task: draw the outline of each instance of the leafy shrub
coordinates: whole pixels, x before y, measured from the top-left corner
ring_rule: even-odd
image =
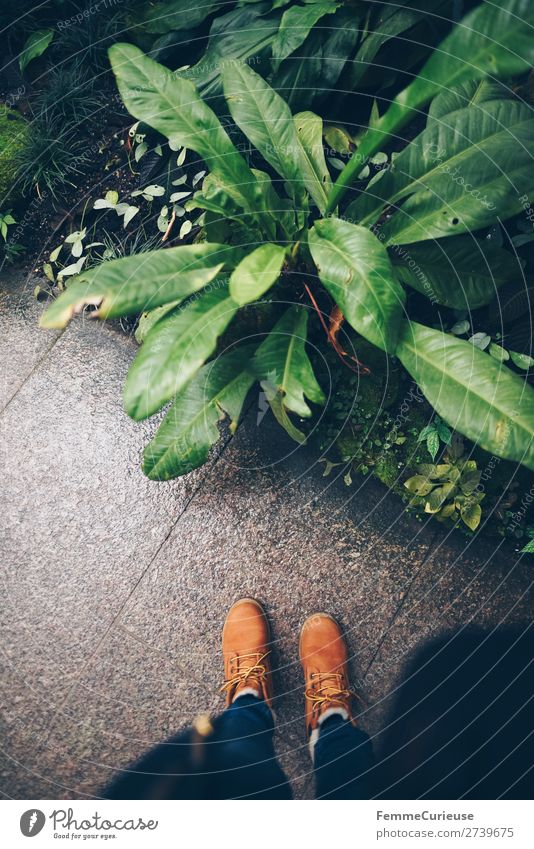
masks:
[[[15,111],[0,103],[0,206],[4,206],[8,199],[16,199],[18,186],[14,185],[13,176],[19,156],[27,145],[30,137],[30,127],[27,121]]]
[[[193,5],[187,0],[162,0],[146,9],[142,28],[157,38],[151,49],[153,57],[173,67],[194,61],[193,67],[181,73],[193,81],[204,98],[212,98],[222,93],[221,70],[226,63],[234,61],[251,63],[284,98],[292,109],[314,108],[328,100],[329,107],[339,105],[347,92],[364,92],[371,86],[374,95],[398,79],[398,74],[386,73],[386,68],[409,69],[420,60],[445,32],[454,4],[449,0],[412,0],[409,5],[375,2],[371,4],[328,0],[300,5],[296,3],[270,3],[265,0],[249,0],[245,3],[217,3],[210,0]],[[201,43],[209,26],[208,44],[199,57],[195,47]],[[380,65],[380,74],[372,74],[375,59]],[[411,42],[409,51],[405,50],[406,38]]]
[[[511,254],[484,244],[470,234],[521,211],[521,197],[534,188],[530,162],[534,146],[534,124],[529,108],[484,76],[506,76],[524,71],[534,57],[527,25],[534,12],[528,0],[510,0],[503,9],[485,2],[455,28],[415,78],[371,126],[332,189],[324,156],[321,119],[309,111],[293,116],[282,98],[245,64],[226,64],[222,77],[225,98],[233,120],[254,148],[251,164],[240,154],[213,111],[199,96],[193,83],[169,72],[131,45],[113,45],[109,54],[123,100],[132,115],[166,136],[171,144],[194,149],[210,173],[187,207],[205,210],[203,242],[112,261],[81,274],[44,314],[43,327],[61,327],[88,303],[100,319],[158,309],[127,379],[124,394],[125,408],[136,421],[148,417],[175,398],[157,434],[145,451],[144,470],[150,478],[167,479],[187,472],[204,462],[218,436],[217,421],[227,413],[234,428],[250,387],[259,380],[278,421],[297,442],[305,438],[290,416],[311,417],[310,403],[325,402],[306,349],[308,312],[299,302],[305,285],[319,296],[321,283],[335,305],[330,324],[345,321],[363,338],[387,354],[398,357],[443,421],[488,451],[534,469],[534,391],[510,368],[466,341],[405,317],[411,306],[404,286],[419,290],[434,303],[469,310],[491,302],[496,288],[521,271]],[[293,301],[259,344],[236,345],[207,363],[238,310],[267,295],[281,306]],[[430,102],[427,126],[340,214],[340,201],[373,154]],[[469,178],[469,187],[450,177],[451,163]]]

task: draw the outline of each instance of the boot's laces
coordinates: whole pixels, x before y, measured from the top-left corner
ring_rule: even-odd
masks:
[[[261,680],[267,674],[267,669],[263,662],[270,652],[268,651],[263,654],[259,653],[244,655],[238,655],[235,659],[237,663],[237,669],[236,674],[222,685],[221,692],[230,692],[241,684],[246,685],[249,678],[256,678]],[[243,661],[252,661],[248,663],[243,664]]]
[[[331,703],[336,702],[355,699],[357,695],[343,685],[344,676],[340,673],[329,672],[327,673],[311,673],[310,677],[313,682],[317,682],[315,686],[311,687],[306,690],[306,697],[310,699],[314,704],[315,708],[319,708]]]

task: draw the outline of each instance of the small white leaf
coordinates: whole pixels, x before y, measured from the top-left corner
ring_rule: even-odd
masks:
[[[137,146],[134,153],[135,162],[139,162],[141,158],[145,155],[148,150],[148,146],[146,142],[143,142]]]
[[[191,195],[191,192],[174,192],[170,197],[170,202],[177,202]]]
[[[143,195],[148,196],[151,198],[163,196],[165,193],[164,187],[156,184],[148,186],[143,190]]]
[[[82,229],[84,230],[79,231],[75,231],[67,236],[65,239],[65,243],[71,244],[76,242],[85,238],[86,232],[86,228]]]
[[[72,245],[71,252],[72,256],[77,257],[75,258],[80,257],[83,251],[83,245],[82,241],[77,241]]]
[[[193,178],[192,183],[193,188],[198,184],[200,180],[202,180],[206,173],[206,170],[198,172]]]
[[[185,149],[184,147],[177,158],[177,165],[178,167],[182,166],[185,161],[187,151],[186,147]]]
[[[139,207],[129,206],[124,215],[124,220],[123,225],[125,228],[128,224],[134,217],[138,213]]]
[[[189,220],[185,220],[181,226],[179,233],[179,238],[182,239],[187,235],[188,235],[192,228],[192,222]]]
[[[59,280],[60,279],[67,276],[71,276],[79,273],[83,267],[87,257],[85,256],[79,259],[76,263],[67,266],[59,271],[57,276]]]
[[[52,251],[49,258],[51,262],[55,262],[57,259],[61,250],[62,246],[63,245],[60,245]]]

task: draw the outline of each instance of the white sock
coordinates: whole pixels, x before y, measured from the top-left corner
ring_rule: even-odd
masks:
[[[319,737],[321,726],[325,720],[332,716],[339,715],[343,720],[347,721],[349,717],[347,710],[340,707],[333,707],[326,710],[321,716],[318,721],[318,727],[312,731],[309,742],[309,748],[312,761],[314,761],[314,756],[315,746]]]
[[[232,702],[233,703],[238,699],[243,696],[247,695],[251,695],[259,699],[261,698],[260,692],[256,689],[251,687],[246,687],[239,691],[233,699]]]

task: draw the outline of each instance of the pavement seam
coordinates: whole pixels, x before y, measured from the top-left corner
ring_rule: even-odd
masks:
[[[421,573],[429,559],[437,547],[438,537],[441,535],[439,529],[436,529],[419,566],[410,579],[408,586],[396,608],[384,632],[381,637],[367,666],[361,677],[361,681],[364,682],[373,664],[377,658],[387,638],[394,626],[406,602],[409,597],[416,580]]]
[[[4,405],[0,411],[0,416],[3,416],[11,404],[16,398],[25,385],[40,367],[50,354],[57,343],[64,335],[66,327],[57,334],[52,342],[39,359],[33,366],[21,383]]]
[[[229,437],[218,454],[214,459],[205,475],[195,488],[179,513],[170,525],[167,533],[142,571],[137,580],[106,629],[97,642],[93,650],[80,666],[79,672],[59,702],[57,707],[43,731],[43,743],[48,740],[56,720],[63,712],[65,706],[90,664],[99,652],[102,646],[116,627],[126,630],[119,622],[126,606],[149,571],[186,511],[203,486],[205,482],[222,457],[233,437]]]

